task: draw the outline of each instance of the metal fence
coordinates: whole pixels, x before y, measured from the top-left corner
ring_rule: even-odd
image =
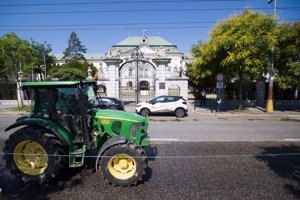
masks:
[[[137,96],[136,87],[120,87],[120,99],[124,101],[136,101]],[[148,90],[140,90],[138,94],[138,96],[139,102],[146,101],[150,100],[155,97],[155,87],[149,87]]]
[[[17,98],[17,84],[13,82],[0,82],[0,100],[16,100]]]

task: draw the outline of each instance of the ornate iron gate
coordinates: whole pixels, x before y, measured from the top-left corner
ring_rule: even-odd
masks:
[[[130,58],[126,59],[124,63],[120,67],[119,73],[120,81],[119,80],[120,86],[120,98],[124,101],[132,101],[136,103],[149,100],[155,97],[156,73],[155,66],[146,59],[143,54],[137,46],[132,53]]]

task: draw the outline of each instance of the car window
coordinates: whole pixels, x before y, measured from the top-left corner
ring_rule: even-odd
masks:
[[[167,97],[167,102],[175,102],[176,100],[176,98],[174,97]]]
[[[165,102],[165,97],[160,97],[156,99],[155,102],[156,103],[161,103]]]

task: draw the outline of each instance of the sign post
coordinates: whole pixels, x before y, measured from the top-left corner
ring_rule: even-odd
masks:
[[[218,111],[216,112],[220,112],[220,104],[224,101],[222,100],[223,98],[221,96],[221,90],[225,89],[224,88],[224,79],[225,81],[224,75],[223,73],[219,73],[218,75],[217,73],[216,79],[217,83],[216,81],[216,87],[218,91],[217,92],[217,97]]]

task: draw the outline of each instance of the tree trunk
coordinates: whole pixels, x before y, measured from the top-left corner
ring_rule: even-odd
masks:
[[[294,99],[297,100],[299,99],[299,94],[300,84],[297,84],[297,85],[294,95]]]
[[[239,109],[240,111],[243,110],[243,79],[244,78],[240,77],[239,82]]]

